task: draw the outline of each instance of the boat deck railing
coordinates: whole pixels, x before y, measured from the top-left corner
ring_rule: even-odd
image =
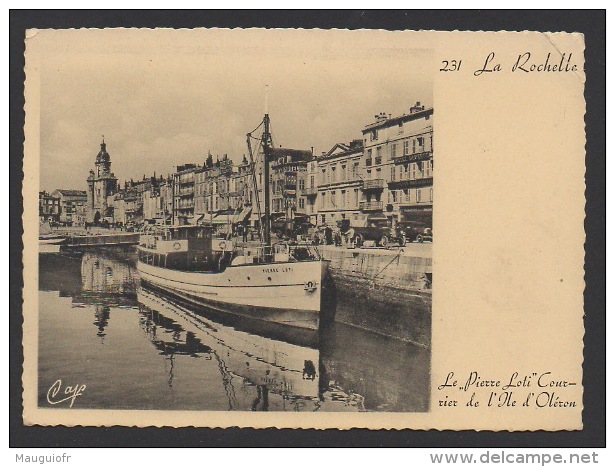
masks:
[[[278,243],[273,245],[261,244],[256,245],[252,244],[239,244],[234,247],[237,256],[250,257],[257,258],[253,261],[266,263],[288,261],[303,261],[317,259],[322,259],[319,251],[311,245],[296,245],[285,243]]]

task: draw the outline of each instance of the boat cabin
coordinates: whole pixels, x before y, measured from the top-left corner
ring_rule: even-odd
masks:
[[[205,225],[188,225],[162,228],[154,226],[141,235],[138,251],[140,261],[150,265],[172,269],[195,271],[219,271],[231,262],[234,249],[233,240],[216,238],[214,234],[214,227]]]

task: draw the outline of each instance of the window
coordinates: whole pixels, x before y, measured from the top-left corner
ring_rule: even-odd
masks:
[[[303,191],[305,188],[305,179],[301,178],[300,178],[298,182],[299,188],[299,189]]]
[[[397,192],[398,191],[395,190],[391,191],[392,198],[392,202],[395,203],[397,202]]]
[[[403,153],[404,155],[408,155],[410,154],[409,149],[409,140],[405,140],[403,143]]]
[[[314,188],[315,186],[315,178],[312,174],[310,177],[310,188]]]
[[[378,140],[378,130],[372,130],[370,133],[370,141],[374,141]]]
[[[341,165],[341,169],[340,178],[342,181],[345,181],[347,177],[346,168],[348,167],[344,164],[345,165]]]
[[[394,143],[392,143],[390,149],[391,147],[391,153],[390,151],[391,159],[397,158],[396,157],[396,149],[397,145]]]
[[[337,181],[336,166],[332,166],[331,169],[331,175],[332,173],[331,180],[332,182],[336,182]]]
[[[378,146],[376,150],[376,157],[375,164],[380,164],[382,160],[382,146]]]
[[[326,184],[326,168],[323,168],[321,171],[321,176],[322,184]]]
[[[429,201],[432,202],[433,202],[433,188],[430,188],[429,191]]]
[[[432,176],[433,172],[433,160],[423,161],[423,166],[424,176],[427,177]]]
[[[391,174],[391,181],[395,181],[396,179],[396,170],[395,166],[391,166],[390,170]]]
[[[359,166],[359,162],[357,161],[353,163],[353,167],[352,171],[353,179],[354,179],[358,178]]]
[[[336,207],[336,191],[334,190],[332,191],[331,192],[331,205],[332,207]]]
[[[421,202],[421,189],[417,189],[416,192],[416,202],[419,203]]]
[[[354,189],[354,206],[357,207],[359,206],[359,191],[358,189]],[[356,221],[356,218],[355,219]]]
[[[304,209],[305,207],[305,200],[302,196],[300,199],[299,197],[299,207],[300,209]]]
[[[346,208],[346,192],[345,190],[341,190],[341,208]]]

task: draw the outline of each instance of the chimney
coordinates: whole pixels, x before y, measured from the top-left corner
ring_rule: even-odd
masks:
[[[424,110],[424,106],[421,106],[420,101],[417,101],[415,106],[411,107],[410,110],[410,114],[416,113],[421,111]]]

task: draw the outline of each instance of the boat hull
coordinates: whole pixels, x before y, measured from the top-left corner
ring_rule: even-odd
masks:
[[[319,319],[322,297],[322,286],[328,262],[324,261],[313,261],[230,266],[220,273],[182,271],[158,267],[139,261],[137,267],[142,280],[170,294],[217,311],[287,326],[317,330],[319,326]]]

